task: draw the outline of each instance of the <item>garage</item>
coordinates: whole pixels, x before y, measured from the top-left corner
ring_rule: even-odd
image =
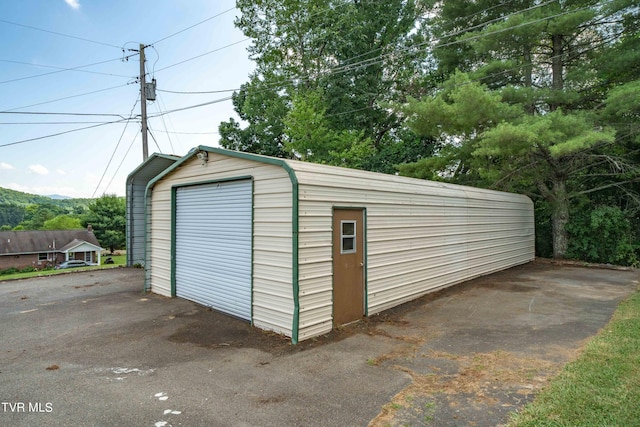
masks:
[[[175,207],[175,280],[176,296],[190,300],[246,320],[251,320],[251,241],[252,219],[252,184],[250,180],[240,180],[181,187],[176,188]]]
[[[148,224],[144,220],[149,218],[145,216],[145,191],[149,181],[180,159],[181,157],[154,153],[128,175],[126,183],[126,247],[127,267],[143,266],[145,261],[145,228]]]
[[[288,336],[295,343],[326,333],[338,326],[370,316],[434,291],[534,260],[534,225],[533,202],[523,195],[250,154],[203,146],[199,146],[150,180],[145,191],[145,290],[171,297],[181,297],[249,321],[254,326]]]

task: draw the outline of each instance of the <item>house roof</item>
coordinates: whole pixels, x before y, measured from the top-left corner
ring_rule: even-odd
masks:
[[[93,232],[83,229],[77,229],[73,230],[40,230],[18,231],[0,231],[0,255],[7,255],[33,253],[48,252],[54,251],[59,252],[75,240],[77,240],[76,244],[86,242],[99,248],[100,245]]]

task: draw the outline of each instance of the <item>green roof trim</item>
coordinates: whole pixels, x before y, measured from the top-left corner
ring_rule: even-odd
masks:
[[[157,158],[173,161],[177,161],[182,158],[179,156],[162,154],[160,153],[153,153],[130,173],[128,174],[126,183],[129,183],[137,174],[148,166],[152,162],[156,161]]]
[[[299,316],[300,312],[299,297],[299,265],[298,261],[299,245],[299,189],[298,180],[294,170],[289,165],[285,160],[276,158],[206,146],[197,146],[189,151],[189,153],[176,162],[149,182],[145,190],[145,217],[150,213],[146,212],[151,195],[151,190],[156,183],[196,155],[199,151],[204,151],[225,156],[238,158],[246,160],[278,166],[283,168],[287,172],[292,184],[292,286],[294,307],[291,336],[291,340],[293,344],[297,344],[299,335]],[[145,274],[145,290],[150,289],[150,283],[148,283],[148,278]],[[149,253],[147,245],[150,239],[145,239],[145,253]],[[145,263],[149,265],[148,258]],[[145,237],[147,232],[145,229]]]

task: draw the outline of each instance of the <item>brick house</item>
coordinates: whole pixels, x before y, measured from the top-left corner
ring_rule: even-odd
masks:
[[[90,226],[85,230],[39,230],[17,231],[0,231],[0,269],[32,267],[41,268],[58,264],[65,261],[77,259],[100,265],[102,249]]]

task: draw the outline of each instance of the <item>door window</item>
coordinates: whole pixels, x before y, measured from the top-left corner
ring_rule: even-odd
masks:
[[[343,220],[341,223],[341,254],[347,254],[356,252],[356,221],[350,221]]]

